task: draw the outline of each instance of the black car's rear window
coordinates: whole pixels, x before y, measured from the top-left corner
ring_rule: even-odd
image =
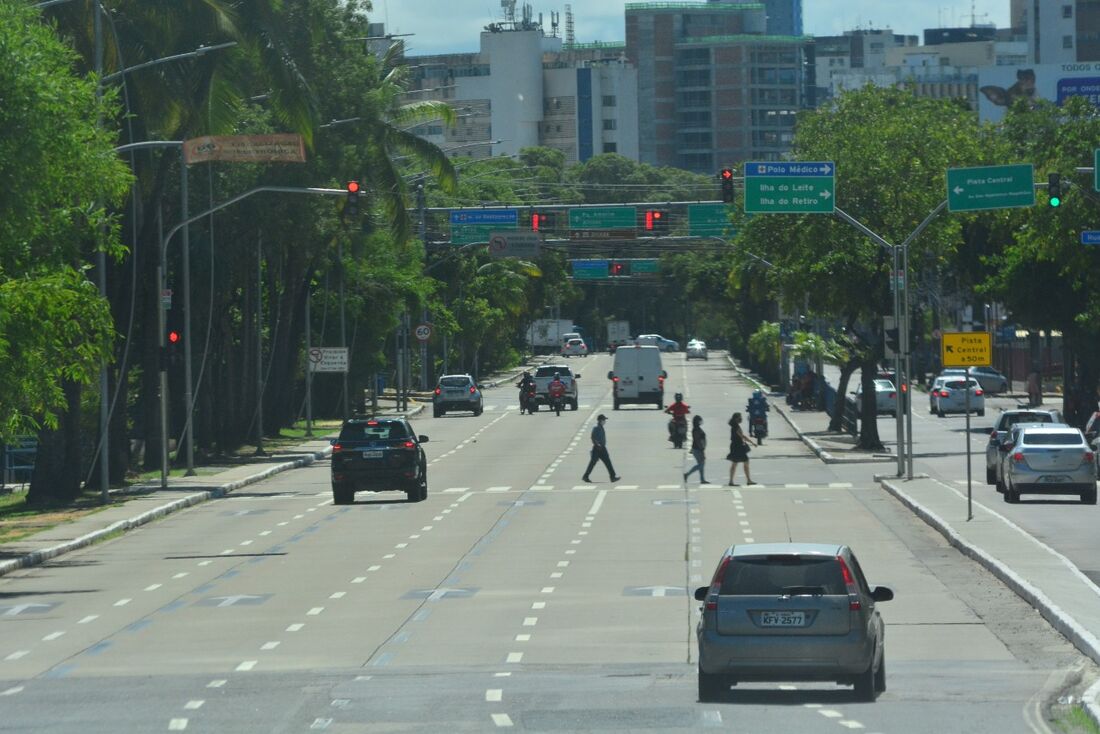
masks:
[[[785,593],[806,593],[807,589],[820,589],[820,593],[826,595],[841,595],[847,593],[840,567],[835,558],[795,556],[777,556],[777,557],[731,560],[726,570],[720,593],[724,595],[781,595]]]
[[[340,435],[340,440],[345,441],[376,440],[403,439],[410,435],[404,423],[397,421],[378,421],[376,422],[350,423],[343,426]]]
[[[1081,445],[1083,442],[1082,436],[1072,433],[1023,432],[1022,443],[1026,445]]]
[[[465,377],[442,377],[439,384],[444,387],[465,387],[470,384],[470,380]]]

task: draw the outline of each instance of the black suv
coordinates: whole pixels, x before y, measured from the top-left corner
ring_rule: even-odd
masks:
[[[331,478],[334,504],[352,504],[356,491],[378,491],[397,490],[405,492],[409,501],[418,502],[427,498],[426,456],[420,444],[428,442],[428,436],[416,434],[406,418],[375,418],[357,417],[345,421],[337,439],[332,440]]]

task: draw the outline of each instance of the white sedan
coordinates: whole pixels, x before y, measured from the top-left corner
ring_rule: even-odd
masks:
[[[876,414],[885,414],[896,415],[896,404],[897,392],[893,383],[887,379],[874,379],[875,393]],[[860,383],[853,394],[855,397],[857,408],[862,412],[862,383]]]
[[[949,377],[933,392],[934,412],[940,417],[944,417],[946,413],[967,413],[967,395],[969,391],[969,408],[971,412],[976,412],[978,416],[984,416],[984,392],[976,379],[970,377],[968,390],[966,378],[953,378]]]
[[[688,342],[686,352],[686,359],[699,359],[708,360],[708,355],[706,343],[700,340],[694,339]]]
[[[588,356],[588,348],[582,339],[578,338],[573,338],[566,341],[563,345],[561,352],[561,356],[565,357],[574,356]]]

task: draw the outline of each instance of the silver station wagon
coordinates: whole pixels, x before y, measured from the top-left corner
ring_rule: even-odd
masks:
[[[699,701],[710,701],[728,694],[730,686],[749,681],[828,681],[854,686],[857,699],[872,702],[886,687],[884,626],[875,604],[893,599],[893,591],[887,587],[870,588],[851,548],[837,544],[775,543],[731,546],[722,556],[709,587],[696,589],[695,598],[704,603],[696,634],[699,648],[698,681]]]
[[[1002,491],[1006,502],[1018,502],[1022,494],[1077,494],[1084,504],[1096,504],[1096,464],[1093,451],[1078,428],[1062,425],[1017,424],[1012,429],[1001,460],[1002,464],[998,489]]]

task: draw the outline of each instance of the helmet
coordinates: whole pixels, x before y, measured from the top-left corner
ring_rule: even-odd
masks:
[[[553,379],[553,381],[560,381],[561,377],[560,373],[555,373]]]
[[[530,372],[525,370],[523,373],[523,377],[531,377]]]
[[[675,393],[674,397],[676,402],[682,401],[683,397],[682,393]]]
[[[753,398],[757,398],[758,399],[763,397],[763,393],[761,389],[757,388],[759,389],[754,390],[753,395],[752,393]]]

